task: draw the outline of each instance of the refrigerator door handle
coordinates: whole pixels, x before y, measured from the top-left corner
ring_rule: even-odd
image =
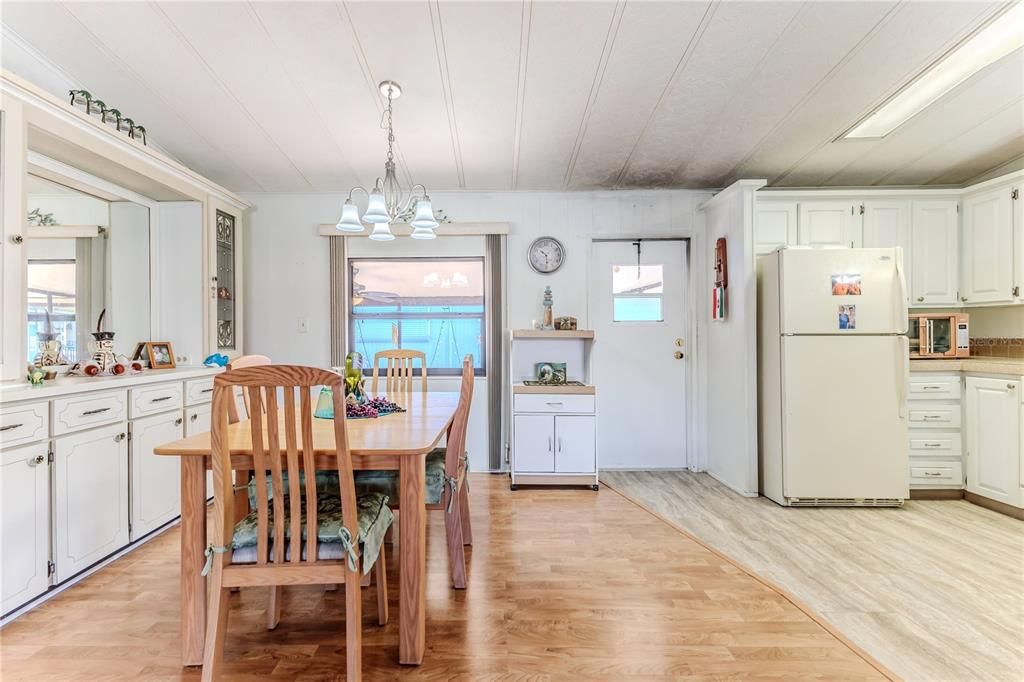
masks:
[[[895,309],[896,314],[899,319],[896,320],[896,329],[901,330],[900,333],[908,333],[908,320],[905,314],[901,315],[901,312],[905,313],[905,307],[908,299],[906,275],[903,266],[903,252],[902,247],[896,247],[896,271],[898,283],[897,302]]]
[[[898,360],[897,366],[898,408],[898,415],[901,420],[906,419],[907,415],[907,401],[908,397],[907,393],[909,382],[909,339],[905,336],[897,336],[897,348]]]

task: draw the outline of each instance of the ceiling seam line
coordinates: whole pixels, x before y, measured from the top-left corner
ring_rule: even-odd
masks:
[[[577,161],[582,147],[589,121],[595,107],[618,32],[626,6],[626,0],[618,0],[615,6],[595,72],[588,97],[570,156],[570,160],[563,179],[563,189],[567,189],[571,183]]]
[[[768,139],[785,125],[795,114],[804,105],[854,57],[881,29],[896,14],[906,6],[908,0],[901,0],[888,11],[856,42],[852,48],[809,89],[769,131],[764,134],[741,161],[736,164],[723,176],[731,181],[736,175],[737,170],[743,167],[758,152]],[[775,178],[771,178],[768,184],[774,184]]]
[[[532,21],[532,0],[522,0],[519,54],[519,65],[517,77],[516,94],[517,98],[512,166],[511,190],[515,190],[518,186],[518,177],[521,152],[521,146],[526,90],[526,79],[528,67],[530,37]]]
[[[871,186],[876,186],[887,178],[901,171],[931,154],[936,151],[949,144],[952,140],[946,140],[942,142],[934,145],[924,152],[900,165],[900,166],[891,170]],[[989,117],[961,131],[953,140],[960,138],[972,132],[990,121],[1009,109],[1017,106],[1024,102],[1024,97],[1019,97],[1015,100],[1010,102],[991,114]],[[933,176],[929,181],[933,180],[937,176]]]
[[[344,158],[344,152],[340,143],[334,136],[322,115],[305,89],[295,79],[284,65],[284,59],[280,58],[276,60],[280,65],[281,70],[306,102],[307,106],[313,113],[322,126],[326,136],[332,140],[339,157]],[[267,26],[251,1],[245,3],[249,11],[263,32],[276,54],[280,57],[280,48],[271,34]],[[354,170],[347,160],[343,160],[351,175],[357,177]]]
[[[151,93],[170,110],[176,110],[173,104],[162,97],[159,92],[150,86],[145,79],[121,58],[110,50],[102,40],[62,2],[61,7],[82,29],[99,48],[135,78],[141,86]],[[216,144],[212,143],[194,127],[178,112],[177,116],[184,126],[193,132],[198,139],[212,148],[218,148]],[[251,176],[240,166],[224,154],[230,165],[236,169],[243,176],[247,178],[262,191],[264,186]],[[66,73],[62,68],[57,71]],[[6,31],[11,29],[5,25]]]
[[[353,38],[353,52],[362,72],[374,106],[380,116],[383,116],[384,110],[382,97],[378,89],[378,84],[369,65],[369,62],[358,36],[355,25],[345,2],[333,4],[340,18],[347,26]],[[399,168],[408,180],[411,175],[400,144],[397,139],[394,143]],[[374,183],[379,176],[374,175]]]
[[[791,32],[800,13],[807,6],[808,2],[803,2],[787,23],[768,47],[739,89],[742,93],[755,79],[763,69],[772,53]],[[739,94],[728,100],[719,110],[716,116],[711,119],[712,123],[705,127],[698,139],[698,145],[693,151],[693,156],[697,157],[704,148],[712,126],[714,122],[719,120],[737,99]],[[672,175],[677,176],[683,173],[687,164],[683,162],[675,168]]]
[[[893,91],[860,112],[855,120],[861,120],[874,110],[881,107],[929,69],[969,36],[977,30],[979,22],[975,21],[971,28],[964,32],[960,32],[955,38],[947,42],[938,50],[931,53],[926,61],[926,66],[922,68],[915,67],[897,81],[900,85]],[[824,141],[819,144],[796,161],[774,180],[777,184],[796,171],[797,167],[804,162],[811,156],[835,141],[850,126],[846,126],[834,132]],[[842,172],[857,160],[865,155],[864,154],[846,163],[842,168],[831,175],[825,182],[826,184]],[[983,25],[995,14],[985,12],[981,12],[978,16],[984,17],[979,25]],[[938,104],[954,91],[957,87],[928,105],[929,107]],[[871,150],[864,150],[865,154]]]
[[[465,189],[465,176],[461,148],[461,142],[458,135],[458,127],[449,67],[447,57],[446,46],[440,5],[438,0],[433,0],[428,6],[431,15],[439,72],[442,83],[442,88],[450,132],[452,148],[460,189]]]
[[[700,21],[656,101],[635,140],[613,184],[613,188],[620,188],[623,181],[631,166],[633,158],[653,119],[668,94],[674,87],[678,79],[684,71],[692,55],[711,22],[717,8],[717,4],[714,0],[709,2]]]
[[[312,184],[295,164],[294,162],[237,97],[218,76],[212,67],[159,4],[154,3],[153,7],[164,17],[165,21],[182,42],[190,49],[203,65],[213,79],[253,124],[266,138],[271,145],[278,150],[304,182],[312,188]]]

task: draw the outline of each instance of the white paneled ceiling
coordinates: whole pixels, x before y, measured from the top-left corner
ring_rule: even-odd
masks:
[[[971,78],[882,140],[834,140],[1006,5],[985,1],[855,2],[434,2],[316,2],[2,3],[2,66],[64,97],[69,87],[88,89],[146,126],[148,138],[178,159],[234,191],[336,192],[381,175],[385,146],[378,81],[392,79],[404,87],[394,116],[400,174],[437,190],[548,190],[633,187],[718,187],[741,177],[765,177],[775,186],[960,184],[1005,164],[1024,163],[1024,57],[1019,50]]]

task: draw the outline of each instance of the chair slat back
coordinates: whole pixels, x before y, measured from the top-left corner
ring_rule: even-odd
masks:
[[[380,359],[386,360],[385,384],[384,390],[388,392],[407,392],[413,390],[414,376],[413,377],[414,361],[418,360],[421,368],[422,393],[427,393],[427,379],[426,354],[420,351],[400,349],[390,349],[377,352],[374,357],[373,370],[372,392],[377,393],[380,388],[379,381]]]
[[[271,359],[266,355],[242,355],[229,362],[226,368],[228,371],[256,366],[263,366],[272,364]],[[232,423],[236,423],[242,419],[248,419],[252,412],[249,396],[243,390],[242,395],[246,413],[244,416],[240,415],[238,410],[237,401],[234,401],[229,409],[229,416]]]
[[[249,399],[252,410],[249,427],[255,476],[257,527],[257,565],[296,563],[302,562],[302,509],[306,511],[307,535],[306,562],[312,564],[317,560],[317,516],[316,453],[313,446],[313,412],[311,392],[317,385],[332,388],[335,417],[333,422],[343,522],[354,540],[358,535],[357,513],[353,474],[346,429],[343,378],[334,372],[308,367],[281,365],[267,365],[227,371],[214,379],[213,431],[212,435],[215,509],[214,537],[219,546],[228,546],[233,530],[230,445],[228,441],[229,407],[233,400],[235,387],[241,387]],[[286,523],[291,538],[286,542]],[[269,472],[271,489],[266,486]],[[248,468],[249,464],[240,464],[239,468]],[[273,537],[273,555],[269,551]]]
[[[466,453],[465,449],[468,426],[468,421],[474,386],[474,360],[472,354],[464,356],[460,396],[447,437],[445,460],[445,472],[447,476],[459,479],[464,475],[463,457]]]

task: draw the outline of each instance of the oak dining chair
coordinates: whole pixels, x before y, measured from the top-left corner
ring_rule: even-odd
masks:
[[[379,623],[387,622],[387,583],[383,537],[394,517],[383,494],[356,494],[346,428],[343,378],[328,370],[288,365],[267,365],[228,371],[214,378],[211,447],[215,489],[211,544],[207,547],[204,574],[212,572],[202,680],[218,680],[222,672],[230,587],[324,584],[344,584],[346,605],[346,664],[348,680],[360,680],[362,636],[360,568],[364,574],[376,569]],[[229,406],[234,402],[236,386],[246,392],[251,410],[248,433],[233,432],[233,438],[251,440],[252,461],[236,465],[254,469],[255,507],[241,522],[235,523],[231,449]],[[333,424],[336,447],[337,488],[318,485],[313,439],[311,389],[319,385],[332,388],[335,413]],[[279,405],[278,392],[284,393]]]
[[[229,371],[249,367],[270,365],[272,362],[269,356],[254,354],[252,355],[242,355],[230,361],[226,368]],[[239,413],[237,400],[233,401],[229,407],[229,419],[231,423],[236,423],[242,419],[248,419],[251,411],[249,397],[242,390],[242,396],[245,412],[244,417]]]
[[[453,588],[466,589],[466,570],[464,546],[473,544],[469,510],[468,465],[466,441],[474,384],[474,361],[472,355],[466,355],[463,364],[459,401],[447,434],[446,445],[431,452],[426,458],[426,491],[427,509],[444,512],[450,570]],[[395,471],[360,471],[356,473],[356,489],[364,493],[377,492],[388,495],[392,509],[401,509],[397,506],[399,478]]]
[[[418,360],[420,365],[422,392],[427,393],[427,379],[426,354],[420,351],[400,349],[389,349],[375,353],[373,363],[372,386],[372,392],[377,393],[380,388],[379,381],[380,360],[384,359],[387,363],[384,379],[384,390],[388,392],[407,392],[413,390],[414,378],[413,372],[414,366],[414,361]]]

